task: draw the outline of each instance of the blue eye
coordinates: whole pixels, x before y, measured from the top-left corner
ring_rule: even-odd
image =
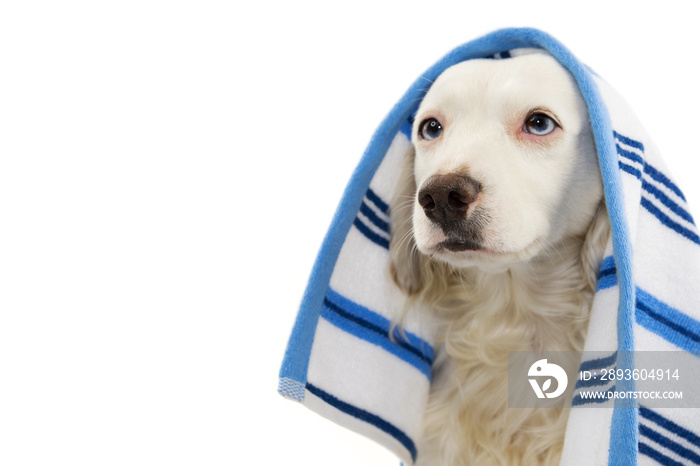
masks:
[[[441,135],[443,130],[442,126],[440,122],[434,118],[428,118],[421,123],[418,131],[419,135],[422,139],[428,140],[432,140],[437,138]]]
[[[534,113],[525,120],[524,129],[527,133],[542,136],[552,133],[556,129],[557,125],[553,119],[542,113]]]

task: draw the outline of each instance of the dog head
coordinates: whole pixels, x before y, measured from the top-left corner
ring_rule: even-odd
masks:
[[[572,77],[555,59],[545,53],[533,53],[503,60],[470,60],[448,68],[433,83],[417,111],[412,129],[413,153],[408,155],[392,211],[392,256],[394,268],[407,265],[399,262],[411,261],[416,249],[423,255],[452,266],[502,270],[515,263],[529,260],[568,237],[585,235],[602,199],[602,182],[586,106]],[[410,289],[416,285],[402,283]],[[420,268],[415,265],[412,275]]]

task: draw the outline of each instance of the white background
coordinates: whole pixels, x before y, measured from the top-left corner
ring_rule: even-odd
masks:
[[[691,2],[649,2],[664,9],[653,9],[640,2],[501,2],[240,2],[172,1],[2,2],[0,16],[0,465],[206,464],[397,465],[391,454],[276,394],[277,372],[311,265],[343,189],[375,127],[416,77],[451,48],[500,27],[531,26],[550,32],[625,95],[657,143],[695,212],[700,204],[698,129],[699,92],[696,59],[700,36]]]

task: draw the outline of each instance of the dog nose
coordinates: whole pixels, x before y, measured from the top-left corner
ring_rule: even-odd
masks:
[[[427,217],[434,222],[443,224],[453,221],[457,221],[465,218],[469,204],[474,202],[480,190],[480,184],[468,176],[457,174],[450,174],[446,175],[433,175],[425,181],[418,194],[418,203],[423,209]]]

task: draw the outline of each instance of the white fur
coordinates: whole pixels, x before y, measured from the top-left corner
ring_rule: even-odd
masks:
[[[507,407],[507,374],[508,350],[582,350],[597,274],[609,233],[609,224],[603,202],[602,183],[586,107],[571,76],[551,56],[538,53],[502,60],[470,60],[447,69],[430,88],[417,113],[412,136],[415,149],[407,158],[392,208],[391,270],[398,285],[414,300],[420,301],[435,320],[440,345],[418,459],[418,465],[516,465],[557,464],[561,453],[570,400],[562,400],[559,409],[511,409]],[[481,248],[456,253],[440,245],[447,237],[440,227],[429,219],[417,201],[416,192],[433,174],[467,174],[481,184],[482,190],[467,211],[467,223],[478,206],[488,219],[480,224]],[[547,136],[537,136],[524,131],[524,121],[535,108],[552,115],[561,126]],[[444,126],[441,137],[428,141],[419,137],[420,122],[433,116]]]

